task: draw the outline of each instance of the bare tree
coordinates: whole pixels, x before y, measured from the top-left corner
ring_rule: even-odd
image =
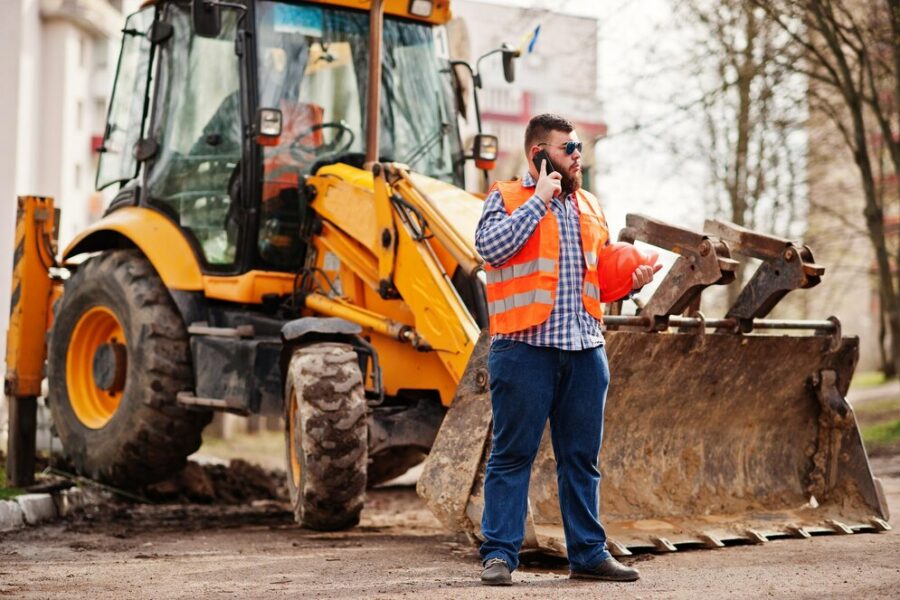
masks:
[[[779,57],[780,62],[794,71],[806,75],[810,81],[809,99],[811,111],[818,111],[829,119],[852,154],[863,192],[865,225],[875,256],[883,322],[889,336],[890,356],[894,374],[900,372],[900,282],[896,271],[900,258],[900,246],[890,241],[886,230],[885,213],[896,213],[900,197],[897,176],[900,171],[900,77],[900,0],[748,0],[754,7],[763,11],[767,18],[791,38],[794,47]]]
[[[798,235],[796,224],[802,221],[805,146],[802,127],[806,117],[805,80],[776,59],[793,39],[767,18],[763,11],[743,0],[674,0],[674,9],[680,23],[692,33],[685,83],[699,92],[698,110],[689,109],[698,123],[695,151],[709,165],[708,206],[714,214],[740,225],[790,237]],[[735,299],[740,286],[729,286],[729,303]]]

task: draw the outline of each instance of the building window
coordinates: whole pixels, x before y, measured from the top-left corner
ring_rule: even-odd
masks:
[[[103,70],[107,68],[109,60],[108,53],[109,55],[109,41],[105,38],[99,38],[94,41],[94,46],[93,50],[95,67],[99,70]]]
[[[80,132],[83,130],[83,113],[84,113],[82,100],[78,100],[76,103],[76,130]]]
[[[81,180],[82,178],[82,168],[80,163],[76,163],[74,169],[74,187],[78,190],[80,190],[82,186]]]

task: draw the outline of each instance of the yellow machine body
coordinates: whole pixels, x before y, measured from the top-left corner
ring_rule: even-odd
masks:
[[[53,200],[48,198],[29,196],[18,197],[9,328],[7,333],[6,362],[7,367],[5,389],[8,396],[40,396],[46,355],[45,333],[52,322],[52,305],[61,292],[61,287],[50,277],[50,269],[55,263],[56,215]]]
[[[426,433],[394,447],[357,448],[360,453],[412,448],[419,455],[432,448],[417,489],[437,516],[452,529],[480,537],[483,481],[491,434],[487,333],[477,323],[486,320],[486,305],[465,298],[461,277],[484,302],[474,235],[483,206],[482,198],[393,162],[368,161],[361,169],[336,159],[285,185],[307,212],[297,227],[305,261],[301,268],[223,275],[204,270],[184,225],[148,205],[119,207],[78,235],[62,254],[77,284],[87,287],[91,264],[78,272],[77,255],[97,253],[96,269],[108,263],[107,281],[117,285],[139,268],[154,304],[127,303],[116,313],[86,301],[61,313],[74,323],[69,347],[54,340],[49,357],[79,377],[57,378],[58,386],[83,397],[68,400],[75,413],[71,427],[100,446],[107,427],[128,436],[119,405],[142,411],[143,423],[162,423],[171,430],[208,408],[251,414],[250,401],[236,404],[227,392],[239,388],[259,406],[261,391],[234,379],[256,380],[256,367],[268,359],[265,381],[280,395],[285,388],[285,361],[304,353],[304,342],[290,342],[284,329],[306,317],[337,317],[354,329],[340,334],[368,352],[381,369],[361,410],[371,428],[376,410],[398,408],[421,417],[414,403],[433,404]],[[824,272],[804,246],[718,222],[695,233],[631,214],[619,240],[648,242],[681,255],[638,316],[622,317],[620,305],[607,312],[607,347],[612,373],[604,454],[603,506],[614,552],[622,555],[636,548],[670,551],[680,546],[720,546],[729,540],[760,541],[779,536],[887,529],[887,505],[869,466],[853,413],[845,398],[858,354],[858,340],[841,336],[838,322],[770,322],[764,317],[787,292],[816,285]],[[52,276],[55,218],[51,199],[20,198],[7,355],[7,393],[18,397],[39,395],[54,304],[62,288]],[[552,452],[545,439],[533,469],[526,546],[565,553]],[[150,341],[175,340],[182,369],[167,373],[178,389],[165,398],[142,399],[122,378],[135,377],[144,349],[134,339],[158,325],[161,332]],[[731,249],[763,262],[723,319],[708,319],[698,312],[703,288],[734,282],[736,265]],[[190,319],[174,298],[184,291],[215,307],[226,327]],[[448,1],[434,1],[429,16],[411,17],[407,0],[386,0],[386,13],[441,25],[450,18]],[[190,373],[205,369],[209,379],[232,379],[221,396],[190,393]],[[303,448],[304,405],[287,407],[289,447]],[[302,461],[292,454],[287,464],[294,485],[303,479]],[[385,439],[405,425],[383,410]],[[291,307],[282,321],[263,310],[267,303]],[[814,329],[814,334],[781,336],[763,329]],[[305,354],[296,384],[309,378],[307,364],[323,358]],[[321,4],[368,9],[373,3],[335,0]],[[255,340],[252,325],[241,320],[269,325],[269,331]],[[107,465],[93,466],[91,452],[82,452],[82,464],[101,472]],[[204,422],[197,418],[188,432],[198,441]],[[168,401],[178,416],[150,411]],[[111,444],[108,463],[127,459]],[[64,356],[73,345],[91,356]],[[73,285],[60,305],[77,301]],[[147,372],[173,362],[166,358],[147,367]],[[117,463],[107,473],[135,466]],[[167,323],[152,322],[157,314],[167,315]]]
[[[342,297],[309,297],[310,313],[340,317],[364,325],[383,364],[385,393],[396,394],[400,389],[414,387],[438,390],[443,404],[449,406],[478,334],[478,328],[451,285],[449,274],[459,265],[445,245],[434,239],[417,242],[389,204],[387,182],[367,172],[342,164],[326,166],[308,182],[317,188],[316,200],[310,206],[324,219],[324,229],[314,240],[319,263],[315,266],[328,273],[328,261],[336,259],[341,268],[329,274],[341,283]],[[241,304],[259,304],[267,293],[282,296],[292,293],[296,277],[293,273],[254,271],[234,276],[204,275],[180,227],[159,212],[142,207],[128,207],[112,212],[79,234],[63,252],[64,260],[109,246],[115,234],[141,250],[155,267],[166,286],[175,291],[202,291],[206,298]],[[452,219],[444,219],[443,227],[469,243],[483,203],[477,198],[445,183],[419,176],[414,179],[451,208]],[[381,280],[392,280],[401,297],[384,300],[377,291]],[[423,204],[422,193],[417,193],[410,178],[397,188],[416,202]],[[401,330],[416,332],[418,347],[429,346],[427,353],[397,336]],[[390,230],[393,243],[383,247],[381,231]],[[472,263],[477,260],[471,247],[462,258]]]

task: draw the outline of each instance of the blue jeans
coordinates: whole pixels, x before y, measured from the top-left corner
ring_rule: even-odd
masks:
[[[528,490],[532,464],[538,451],[546,420],[550,419],[552,444],[557,463],[559,498],[570,566],[572,570],[589,570],[611,556],[606,547],[606,534],[599,520],[599,477],[598,462],[602,436],[605,401],[609,382],[609,370],[604,347],[575,351],[532,346],[525,343],[502,339],[493,341],[489,356],[490,383],[493,415],[493,445],[487,467],[484,485],[484,508],[481,527],[485,540],[480,550],[482,561],[500,557],[514,570],[519,564],[518,556],[524,537]]]

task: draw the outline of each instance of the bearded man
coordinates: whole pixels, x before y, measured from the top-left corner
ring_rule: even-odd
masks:
[[[488,362],[493,416],[493,444],[484,482],[482,584],[510,586],[524,536],[530,473],[548,417],[557,467],[559,498],[570,565],[570,577],[630,582],[639,579],[639,571],[616,562],[607,549],[605,532],[599,520],[599,456],[609,372],[601,327],[602,311],[598,270],[599,250],[610,242],[608,228],[597,199],[582,188],[582,145],[571,122],[557,115],[541,114],[531,119],[526,129],[524,149],[530,169],[521,180],[495,183],[488,195],[476,233],[476,247],[486,263],[487,289],[492,339]],[[651,281],[658,267],[640,265],[632,275],[632,288],[636,290]]]

